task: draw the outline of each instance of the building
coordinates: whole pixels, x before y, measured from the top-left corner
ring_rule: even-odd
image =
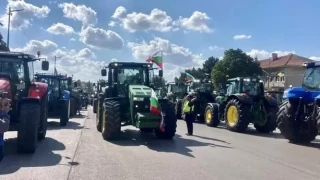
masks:
[[[291,54],[284,56],[278,57],[277,53],[272,53],[272,56],[268,59],[262,60],[258,62],[260,62],[260,66],[263,70],[264,71],[264,75],[265,89],[268,90],[273,90],[282,91],[286,88],[290,87],[290,85],[295,86],[301,86],[304,74],[305,68],[301,65],[304,63],[313,61],[313,60],[293,54]]]

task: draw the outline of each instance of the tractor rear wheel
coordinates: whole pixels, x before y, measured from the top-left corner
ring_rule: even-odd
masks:
[[[40,105],[40,119],[38,133],[38,140],[42,140],[45,139],[46,134],[47,130],[48,111],[48,98],[47,93],[42,97]]]
[[[96,113],[97,113],[97,105],[98,101],[97,98],[94,98],[93,101],[93,112]]]
[[[61,100],[61,104],[62,108],[60,114],[61,112],[60,117],[60,126],[66,126],[67,122],[69,121],[70,111],[70,101],[68,100]]]
[[[19,153],[34,153],[37,147],[38,137],[38,124],[40,121],[40,106],[38,103],[30,102],[26,102],[21,104],[19,114],[19,123],[18,130],[17,145],[17,149]]]
[[[177,119],[181,119],[182,115],[182,101],[181,100],[177,100],[175,107],[175,111]]]
[[[215,103],[211,105],[208,105],[205,110],[205,122],[207,126],[212,127],[217,127],[219,125],[220,121],[218,113],[219,113],[219,105]]]
[[[291,142],[294,143],[308,143],[312,141],[317,137],[318,131],[314,122],[309,120],[308,125],[308,130],[301,131],[300,129],[301,127],[296,123],[300,120],[295,120],[295,115],[297,104],[295,104],[287,100],[285,101],[284,101],[280,107],[280,109],[277,114],[277,126],[279,129],[282,135]]]
[[[163,112],[164,116],[165,132],[161,131],[160,127],[156,128],[155,131],[154,130],[156,136],[161,139],[171,139],[175,136],[177,124],[177,120],[176,115],[174,109],[174,105],[172,102],[168,101],[167,100],[166,104],[161,104],[162,110],[162,114]]]
[[[276,131],[277,124],[276,124],[278,108],[276,107],[266,107],[267,109],[267,120],[265,124],[266,125],[261,126],[257,124],[254,124],[255,129],[259,132],[262,133],[270,133],[274,131],[275,129]]]
[[[226,106],[224,116],[226,124],[227,129],[234,132],[244,132],[247,128],[250,122],[250,114],[251,114],[250,110],[250,106],[244,104],[235,99],[233,99],[229,101]]]
[[[113,140],[119,137],[121,132],[121,120],[120,103],[117,101],[109,101],[105,102],[105,107],[103,115],[102,130],[102,135],[105,141],[106,140]]]
[[[76,102],[75,98],[71,97],[70,100],[70,117],[73,117],[74,116],[76,111],[75,110],[76,105],[75,107],[76,103]]]

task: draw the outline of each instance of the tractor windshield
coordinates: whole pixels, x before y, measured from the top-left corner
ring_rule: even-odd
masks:
[[[320,89],[320,67],[317,67],[313,68],[308,68],[305,73],[302,86],[305,88],[310,89]]]
[[[11,76],[11,80],[17,84],[24,82],[25,78],[25,73],[23,63],[24,62],[20,60],[14,61],[4,61],[0,56],[0,72],[2,73],[9,74]]]
[[[243,81],[242,89],[241,90],[242,92],[247,94],[251,96],[253,96],[257,95],[261,93],[260,90],[259,86],[260,88],[259,80],[258,82],[250,81]]]
[[[120,84],[127,84],[140,85],[144,85],[146,82],[146,70],[143,68],[126,68],[122,69],[119,69],[118,79]]]
[[[204,92],[208,92],[212,91],[212,87],[213,88],[211,83],[196,82],[192,82],[191,84],[191,88],[195,90],[196,91]]]
[[[182,85],[171,84],[170,87],[172,88],[168,90],[171,92],[176,93],[183,93],[187,92],[188,88],[187,90],[187,85],[182,84]]]

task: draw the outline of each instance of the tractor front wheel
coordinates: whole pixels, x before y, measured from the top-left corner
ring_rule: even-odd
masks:
[[[97,105],[98,101],[97,98],[94,98],[93,101],[93,113],[97,113]]]
[[[175,136],[177,124],[177,120],[176,115],[174,109],[174,105],[173,103],[168,101],[166,104],[161,104],[162,110],[162,112],[164,116],[163,119],[164,117],[165,130],[163,131],[159,128],[161,127],[156,128],[155,131],[154,130],[156,136],[161,139],[171,139]]]
[[[208,105],[205,110],[205,122],[207,126],[212,127],[216,127],[218,126],[220,122],[219,116],[218,112],[219,114],[219,105],[215,103],[211,105]]]
[[[37,147],[38,137],[38,124],[40,121],[40,106],[38,103],[30,102],[26,102],[21,104],[19,114],[19,123],[18,130],[17,145],[17,149],[19,153],[34,153]]]
[[[182,115],[182,101],[181,100],[177,100],[175,107],[175,111],[177,119],[181,119]]]
[[[298,126],[298,121],[303,121],[300,119],[295,119],[295,113],[297,110],[295,107],[299,106],[293,102],[289,102],[287,99],[280,107],[280,109],[277,114],[277,126],[279,129],[282,135],[291,142],[294,143],[308,143],[312,141],[317,137],[318,131],[315,124],[314,125],[313,121],[308,121],[307,130],[301,130],[301,126]],[[298,117],[300,117],[299,114]]]
[[[70,100],[70,117],[73,117],[76,113],[75,114],[76,110],[75,112],[76,105],[76,101],[75,98],[71,97]]]
[[[105,141],[106,140],[113,140],[119,137],[121,132],[121,120],[120,103],[117,101],[108,101],[106,102],[105,103],[105,108],[103,112],[103,116],[102,129],[102,135]]]
[[[62,108],[60,114],[61,112],[60,117],[60,126],[66,126],[67,122],[69,121],[70,111],[70,101],[68,100],[61,100],[61,104]]]
[[[262,126],[258,124],[254,124],[255,129],[259,132],[262,133],[270,133],[274,131],[275,129],[276,131],[277,124],[276,124],[278,108],[276,107],[267,107],[267,120],[265,124],[265,125]]]
[[[251,114],[250,110],[250,106],[244,104],[235,99],[233,99],[229,101],[226,106],[224,116],[226,124],[227,129],[234,132],[244,132],[247,128],[250,122],[250,114]]]
[[[103,105],[104,104],[100,103],[97,108],[98,113],[96,115],[96,127],[99,132],[103,131],[102,130],[102,123],[104,116],[103,117],[104,109]]]

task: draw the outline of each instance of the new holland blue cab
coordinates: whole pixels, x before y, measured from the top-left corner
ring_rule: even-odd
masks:
[[[40,74],[38,73],[34,75],[37,82],[44,82],[48,84],[48,115],[52,117],[59,116],[60,116],[60,126],[66,126],[66,125],[69,120],[70,116],[70,108],[71,104],[69,87],[72,83],[72,79],[67,77],[67,76],[59,74],[46,74],[42,73]]]
[[[314,140],[316,137],[320,128],[320,66],[320,62],[310,62],[302,64],[306,69],[301,87],[291,87],[285,90],[283,96],[283,101],[280,107],[280,109],[277,115],[277,125],[282,135],[292,143],[308,143]]]

